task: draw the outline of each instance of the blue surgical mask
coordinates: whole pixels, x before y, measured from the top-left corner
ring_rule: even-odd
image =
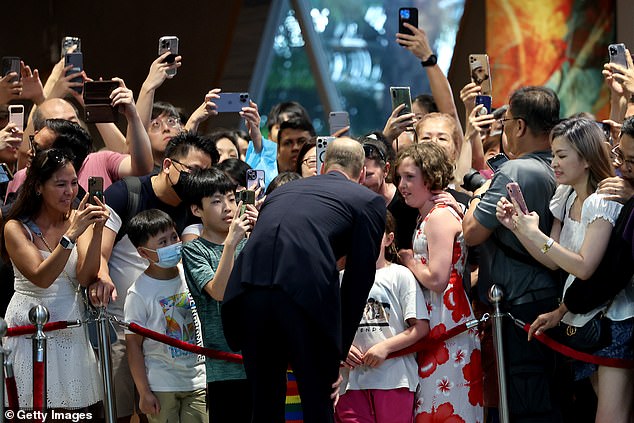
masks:
[[[158,261],[153,263],[162,268],[171,268],[177,265],[181,261],[181,256],[182,242],[178,242],[169,246],[158,248],[157,250],[153,250],[145,247],[145,249],[156,252],[158,257]]]

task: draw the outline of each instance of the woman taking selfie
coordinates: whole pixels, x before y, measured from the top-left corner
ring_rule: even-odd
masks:
[[[2,255],[11,260],[15,274],[15,292],[7,309],[6,320],[9,327],[29,325],[28,311],[36,305],[43,305],[49,310],[49,322],[80,320],[84,318],[84,305],[80,291],[81,286],[87,286],[95,281],[99,267],[101,236],[103,227],[108,217],[108,209],[97,199],[93,199],[97,205],[88,204],[88,194],[82,200],[77,211],[71,207],[78,190],[77,176],[70,156],[63,150],[49,149],[37,154],[29,170],[24,184],[4,226],[2,242]],[[82,409],[101,401],[101,384],[95,356],[89,344],[85,326],[54,331],[48,336],[47,357],[47,409]],[[19,403],[22,408],[32,406],[32,342],[27,336],[9,337],[5,344],[11,351],[19,397]],[[92,285],[91,294],[97,294],[96,285]]]
[[[609,201],[595,192],[600,181],[614,175],[604,134],[592,121],[581,118],[574,118],[562,122],[553,128],[551,135],[551,146],[553,154],[552,167],[559,185],[551,201],[550,208],[555,219],[550,234],[546,235],[539,230],[539,216],[534,212],[523,214],[517,206],[517,202],[512,203],[504,197],[498,202],[496,213],[500,222],[514,233],[532,256],[544,265],[552,269],[560,268],[569,273],[564,288],[564,294],[576,278],[588,279],[596,270],[606,250],[611,232],[622,206],[617,202]],[[614,358],[633,358],[631,343],[634,320],[633,299],[625,288],[610,303],[583,314],[570,313],[564,302],[555,310],[538,316],[530,327],[529,338],[558,325],[560,321],[572,327],[581,328],[602,312],[606,312],[611,334],[611,344],[592,353],[600,356]],[[596,422],[630,422],[633,390],[632,370],[601,366],[576,361],[573,366],[576,380],[590,377],[598,397]]]

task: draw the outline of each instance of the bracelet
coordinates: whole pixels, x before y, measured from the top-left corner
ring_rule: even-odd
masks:
[[[473,200],[478,199],[480,202],[482,199],[482,195],[480,194],[476,194],[469,199],[468,203],[468,207],[471,207],[471,204]]]
[[[545,254],[546,253],[548,252],[554,243],[555,242],[552,238],[548,238],[548,239],[541,248],[541,252]]]
[[[435,54],[431,54],[426,60],[420,62],[423,67],[428,67],[433,66],[437,64],[437,57]]]

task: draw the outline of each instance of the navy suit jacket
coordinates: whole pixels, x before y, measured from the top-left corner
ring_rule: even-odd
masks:
[[[382,198],[362,185],[349,180],[342,173],[334,172],[290,182],[278,188],[267,197],[260,211],[258,221],[245,247],[237,258],[225,292],[222,310],[223,325],[229,345],[236,350],[240,348],[239,338],[246,328],[232,327],[232,313],[249,313],[239,309],[239,301],[235,301],[248,285],[281,287],[312,318],[338,350],[342,357],[346,356],[359,323],[369,291],[374,281],[376,263],[385,226],[386,206]],[[340,286],[336,261],[346,255],[345,272]]]

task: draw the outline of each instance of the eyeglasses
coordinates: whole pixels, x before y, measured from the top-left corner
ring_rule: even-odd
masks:
[[[163,124],[170,128],[180,127],[180,120],[176,117],[170,116],[163,119],[158,118],[153,120],[150,122],[149,131],[155,133],[161,131]]]
[[[611,157],[613,162],[615,166],[619,167],[625,164],[630,170],[634,168],[634,159],[625,159],[622,151],[619,145],[617,145],[611,149]]]
[[[302,164],[303,164],[309,167],[316,167],[316,157],[311,157],[313,156],[306,158],[303,161],[302,159]]]
[[[201,170],[201,168],[197,166],[191,166],[183,163],[177,160],[172,158],[171,161],[178,164],[184,168],[187,172],[191,172]]]
[[[363,146],[364,151],[366,159],[367,158],[374,158],[373,155],[378,155],[381,161],[385,163],[386,162],[387,162],[385,155],[379,148],[374,145],[368,143],[364,143]]]
[[[501,118],[496,120],[496,122],[502,125],[504,125],[506,121],[514,120],[519,119],[524,119],[521,117],[512,117],[510,118]]]
[[[40,153],[46,155],[42,162],[40,167],[43,168],[48,164],[52,164],[56,167],[59,166],[65,162],[68,161],[68,157],[64,153],[58,149],[52,148],[53,149],[44,150]]]

